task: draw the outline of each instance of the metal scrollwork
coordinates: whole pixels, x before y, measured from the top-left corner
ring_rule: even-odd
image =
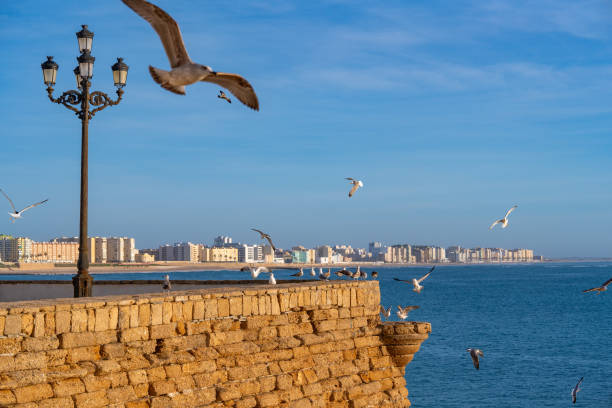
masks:
[[[82,101],[82,96],[80,92],[74,90],[66,91],[57,99],[53,98],[53,90],[50,86],[47,89],[49,99],[54,103],[61,104],[78,115],[80,114],[80,110],[70,105],[80,105]]]
[[[104,93],[99,91],[95,91],[90,94],[89,101],[92,106],[96,106],[96,108],[90,111],[90,120],[97,112],[102,110],[109,106],[113,106],[118,104],[121,100],[123,92],[120,88],[117,92],[118,96],[117,100],[113,101],[108,95]]]

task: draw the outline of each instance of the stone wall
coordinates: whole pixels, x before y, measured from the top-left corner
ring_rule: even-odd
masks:
[[[379,315],[380,292],[377,281],[351,282],[334,281],[258,287],[243,286],[145,295],[89,298],[0,304],[0,407],[122,407],[129,408],[152,407],[405,407],[410,405],[403,370],[431,329],[428,323],[381,323]]]

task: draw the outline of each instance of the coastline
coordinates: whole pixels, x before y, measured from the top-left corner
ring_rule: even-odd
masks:
[[[248,263],[223,262],[211,263],[172,262],[168,263],[140,264],[131,265],[127,264],[96,266],[89,267],[90,273],[99,274],[138,273],[167,272],[184,272],[218,270],[239,270],[243,267],[253,265]],[[552,260],[525,262],[508,262],[454,263],[427,263],[411,264],[389,263],[372,263],[364,262],[333,264],[270,264],[258,263],[257,266],[263,266],[275,269],[288,269],[330,268],[353,268],[358,266],[369,269],[382,269],[399,267],[418,268],[437,266],[472,266],[495,265],[535,264],[560,262],[575,263],[607,261],[603,260]],[[35,269],[22,269],[18,267],[0,268],[0,275],[75,275],[76,266],[72,265]]]

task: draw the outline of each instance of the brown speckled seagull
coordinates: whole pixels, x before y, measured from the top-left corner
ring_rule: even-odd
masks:
[[[215,72],[208,66],[195,63],[191,60],[185,47],[179,27],[175,20],[160,8],[144,0],[121,0],[140,16],[150,23],[160,38],[170,63],[172,70],[168,71],[149,66],[150,73],[154,80],[164,88],[172,92],[183,95],[185,94],[185,86],[201,81],[214,83],[228,90],[245,105],[255,110],[259,110],[258,99],[250,83],[240,75],[228,73]]]

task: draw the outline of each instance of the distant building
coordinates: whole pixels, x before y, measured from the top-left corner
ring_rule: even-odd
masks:
[[[227,244],[232,244],[232,238],[227,236],[216,236],[213,242],[213,247],[223,247],[229,245]]]
[[[32,242],[31,247],[31,260],[34,262],[39,262],[43,263],[47,262],[52,263],[76,263],[79,256],[79,244],[75,242]]]
[[[264,247],[260,245],[249,245],[243,244],[238,247],[238,261],[247,263],[260,262],[264,262]]]
[[[214,247],[210,248],[204,247],[200,247],[200,258],[201,262],[238,262],[238,249],[231,247]]]
[[[32,240],[24,237],[19,237],[15,238],[7,236],[2,236],[0,239],[0,258],[5,262],[28,262],[31,260]]]
[[[308,261],[308,252],[305,250],[293,250],[292,253],[292,263],[307,263]]]
[[[138,253],[136,254],[135,255],[135,260],[136,262],[145,263],[150,263],[155,261],[155,256],[148,253]]]
[[[184,242],[182,243],[176,243],[172,245],[167,244],[159,247],[158,252],[160,261],[174,261],[195,262],[199,262],[200,249],[197,245],[190,242]]]

